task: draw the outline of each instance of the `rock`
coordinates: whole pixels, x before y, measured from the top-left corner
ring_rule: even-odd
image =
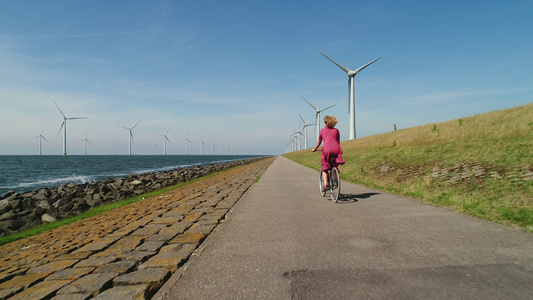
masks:
[[[10,211],[5,213],[1,215],[0,216],[0,221],[2,221],[6,220],[13,219],[17,216],[16,215],[14,212]]]
[[[58,220],[54,217],[46,213],[41,216],[41,222],[46,223],[52,223],[57,221]]]
[[[3,198],[5,199],[11,196],[16,194],[17,193],[13,190],[9,190],[6,194],[4,194]]]
[[[18,229],[24,225],[24,222],[22,221],[11,219],[12,220],[8,220],[0,221],[0,228],[3,229],[17,230]]]
[[[0,212],[4,212],[5,209],[9,209],[10,208],[9,203],[10,202],[6,199],[2,199],[1,201],[0,199]]]
[[[71,202],[66,199],[68,198],[64,198],[64,197],[60,199],[53,203],[52,206],[56,208],[57,209],[66,205]]]

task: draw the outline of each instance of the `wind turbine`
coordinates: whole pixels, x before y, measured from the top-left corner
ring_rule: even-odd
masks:
[[[134,125],[134,126],[130,128],[118,125],[117,126],[121,127],[129,131],[129,156],[131,156],[132,150],[131,151],[132,142],[134,138],[133,137],[132,130],[142,121],[140,121]]]
[[[120,140],[114,140],[115,144],[115,154],[116,156],[118,154],[117,147],[118,149],[117,145],[118,147],[118,142],[120,142]]]
[[[167,136],[168,133],[170,129],[170,127],[169,127],[166,133],[162,135],[158,135],[164,137],[164,154],[166,157],[167,152],[166,154],[166,142],[169,141],[167,142],[171,143]]]
[[[88,137],[88,132],[86,136],[84,140],[83,138],[84,144],[84,155],[86,155],[86,145],[87,143],[91,144],[89,140],[87,139]]]
[[[44,125],[40,135],[37,136],[35,136],[39,138],[39,155],[42,155],[42,141],[43,139],[48,142],[48,141],[43,135],[44,129]]]
[[[300,114],[298,112],[298,116],[299,114],[301,120],[303,121],[304,125],[302,129],[303,130],[305,129],[304,133],[305,145],[305,149],[309,148],[308,147],[308,132],[307,127],[313,125],[317,125],[315,124],[310,124],[306,123],[306,122]]]
[[[64,120],[63,121],[63,122],[58,133],[58,136],[61,131],[63,128],[63,156],[65,156],[67,155],[66,148],[66,142],[67,120],[80,119],[86,119],[86,117],[81,117],[67,118],[63,112],[61,110],[57,104],[53,101],[55,105],[58,109],[62,115]]]
[[[185,139],[181,141],[185,141],[185,155],[188,155],[188,143],[193,144],[193,142],[188,139],[188,131],[186,134],[186,139]]]
[[[341,65],[323,53],[321,51],[320,53],[340,68],[347,73],[348,79],[349,104],[350,122],[350,139],[355,139],[356,137],[355,111],[355,91],[354,78],[357,74],[370,65],[381,58],[379,57],[359,68],[355,70],[352,70],[346,67]]]
[[[200,155],[202,155],[202,145],[205,145],[207,147],[208,145],[203,142],[203,136],[201,137],[201,141],[197,143],[200,144]]]
[[[337,104],[332,105],[322,109],[319,109],[314,106],[308,101],[304,98],[303,99],[315,110],[316,114],[316,120],[315,120],[317,136],[317,142],[318,140],[321,125],[320,120],[320,113],[325,110],[330,108],[336,105]]]

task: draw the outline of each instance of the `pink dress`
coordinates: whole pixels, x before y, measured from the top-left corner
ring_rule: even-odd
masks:
[[[321,164],[323,170],[327,170],[334,166],[329,165],[329,156],[334,153],[337,156],[336,161],[336,165],[341,165],[345,164],[342,158],[342,149],[340,145],[340,133],[337,128],[332,128],[324,127],[319,134],[319,143],[325,142],[322,148]]]

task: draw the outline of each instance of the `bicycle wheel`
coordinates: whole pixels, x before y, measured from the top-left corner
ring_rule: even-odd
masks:
[[[330,186],[331,198],[333,202],[337,202],[340,194],[340,180],[339,173],[338,169],[334,167],[334,168],[331,169],[330,176]]]
[[[324,183],[322,173],[322,168],[319,174],[319,186],[320,194],[323,196],[327,195],[326,194],[326,190],[323,189]]]

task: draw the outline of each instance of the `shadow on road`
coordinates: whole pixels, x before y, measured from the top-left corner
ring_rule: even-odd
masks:
[[[339,196],[338,203],[346,203],[344,204],[350,203],[354,203],[358,201],[358,199],[366,199],[378,194],[380,193],[364,193],[362,194],[342,194]]]

